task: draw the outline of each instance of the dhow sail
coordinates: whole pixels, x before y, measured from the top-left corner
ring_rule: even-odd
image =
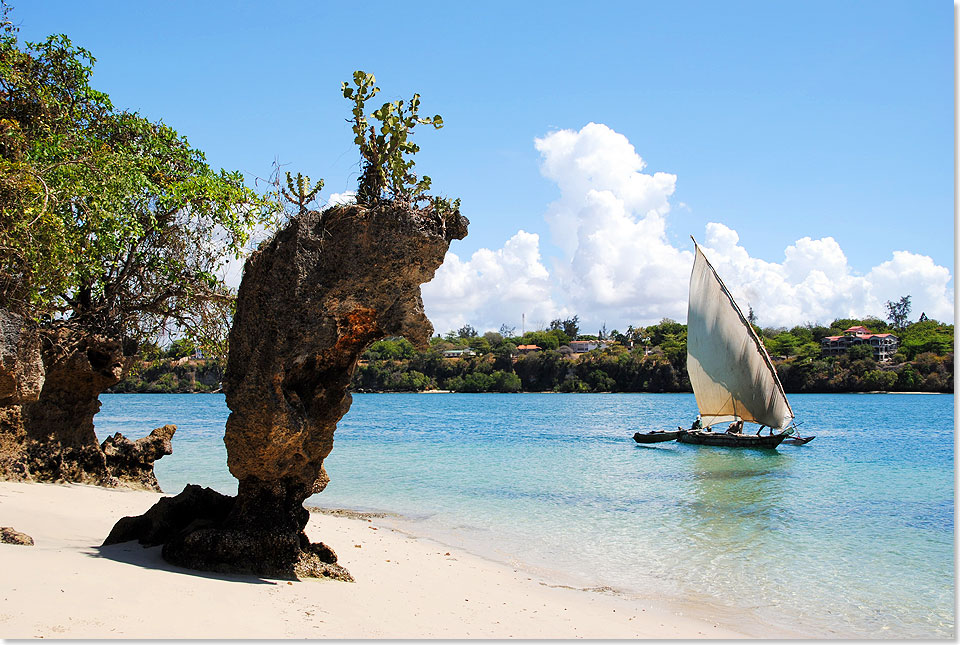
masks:
[[[689,287],[687,357],[687,369],[704,426],[740,420],[762,424],[775,429],[786,428],[794,416],[772,363],[763,345],[694,239],[696,254]]]

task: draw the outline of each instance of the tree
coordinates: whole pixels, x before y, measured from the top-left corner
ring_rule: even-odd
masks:
[[[943,324],[935,320],[928,320],[907,325],[900,333],[901,350],[910,361],[919,354],[926,352],[932,352],[938,355],[943,355],[953,351],[954,335],[954,326]]]
[[[861,344],[851,347],[847,352],[847,356],[851,362],[852,361],[867,359],[872,359],[874,356],[874,352],[871,346],[867,344]]]
[[[274,208],[244,185],[240,173],[211,170],[203,155],[167,125],[115,108],[107,95],[89,86],[95,58],[63,35],[51,36],[41,43],[20,43],[7,6],[3,5],[0,47],[0,307],[30,318],[43,334],[46,379],[39,401],[23,408],[23,420],[29,438],[73,446],[97,448],[92,419],[99,406],[97,395],[121,378],[139,344],[175,333],[198,342],[209,356],[224,353],[234,294],[216,275],[226,259],[241,256],[254,225],[272,226]]]
[[[516,328],[515,326],[510,326],[505,323],[500,326],[499,332],[500,336],[504,338],[509,338],[514,336]]]
[[[178,359],[194,355],[197,348],[190,339],[178,339],[172,343],[167,351],[166,356],[172,359]]]
[[[457,333],[460,339],[468,339],[473,338],[477,336],[477,331],[472,325],[466,324],[459,329]]]
[[[555,319],[550,323],[549,330],[556,330],[561,331],[570,339],[574,341],[579,333],[579,319],[578,315],[574,315],[572,318],[562,319]]]
[[[0,107],[0,222],[1,306],[35,318],[45,317],[92,332],[143,341],[175,328],[215,345],[223,343],[232,295],[216,274],[226,259],[240,255],[254,226],[272,223],[270,207],[243,183],[240,173],[211,170],[201,153],[169,127],[114,108],[108,97],[88,85],[95,60],[88,51],[74,46],[65,35],[53,36],[42,43],[20,46],[7,19],[0,44],[0,86],[5,97]]]
[[[904,328],[908,322],[909,313],[911,309],[910,295],[902,296],[898,301],[887,301],[885,305],[888,313],[887,318],[895,329],[900,330]]]

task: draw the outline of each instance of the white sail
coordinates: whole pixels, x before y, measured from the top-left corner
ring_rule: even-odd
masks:
[[[738,420],[760,423],[776,429],[785,428],[794,417],[772,363],[761,342],[719,277],[694,240],[696,255],[690,280],[688,313],[687,366],[690,379],[704,426]]]

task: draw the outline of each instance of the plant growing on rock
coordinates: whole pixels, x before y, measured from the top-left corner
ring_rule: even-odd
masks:
[[[236,498],[195,499],[189,488],[171,502],[182,525],[156,541],[164,544],[161,556],[177,565],[206,570],[286,577],[321,576],[352,580],[328,546],[312,542],[304,532],[309,516],[303,500],[322,491],[330,480],[322,464],[332,449],[336,425],[352,404],[349,386],[360,356],[374,341],[399,335],[424,347],[434,331],[423,310],[420,286],[432,279],[453,240],[465,237],[469,222],[454,208],[417,209],[415,204],[429,185],[427,177],[417,181],[407,156],[418,149],[407,137],[416,123],[440,124],[439,117],[427,120],[418,117],[419,101],[388,103],[372,114],[381,124],[379,135],[364,116],[364,102],[377,93],[372,76],[357,72],[358,92],[344,86],[344,96],[354,97],[357,140],[365,161],[358,204],[330,208],[322,212],[305,208],[318,191],[303,175],[287,176],[287,186],[276,193],[300,211],[246,261],[230,338],[230,352],[222,385],[230,412],[224,434],[228,467],[239,483]],[[153,517],[167,512],[159,504],[140,518],[120,520],[106,542],[145,539],[144,529],[154,536]],[[431,383],[415,369],[393,383],[395,388],[418,389]]]
[[[419,177],[413,172],[414,164],[412,157],[421,148],[410,139],[416,125],[432,125],[436,130],[443,127],[442,116],[420,117],[420,94],[414,94],[409,101],[399,100],[385,103],[368,115],[365,105],[380,92],[373,74],[357,70],[353,76],[353,86],[344,81],[341,87],[343,96],[353,102],[352,115],[353,131],[362,159],[362,167],[357,198],[358,204],[373,205],[386,200],[410,204],[422,198],[431,185],[430,176]]]

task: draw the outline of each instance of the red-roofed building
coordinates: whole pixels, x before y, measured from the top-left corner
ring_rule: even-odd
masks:
[[[517,346],[517,350],[522,354],[526,354],[531,352],[538,351],[542,348],[534,344],[532,345],[521,345]]]
[[[899,347],[899,338],[890,333],[874,334],[868,328],[861,326],[855,326],[844,330],[843,336],[829,336],[821,339],[821,351],[824,356],[837,356],[845,353],[852,347],[867,344],[873,349],[874,358],[879,361],[890,360]]]

